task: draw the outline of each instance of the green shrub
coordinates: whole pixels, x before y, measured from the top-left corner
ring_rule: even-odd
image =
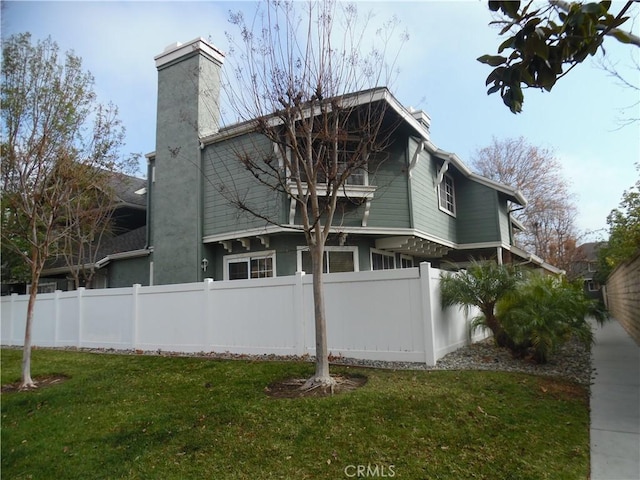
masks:
[[[473,319],[471,325],[472,330],[479,328],[485,328],[491,330],[498,346],[509,346],[509,339],[505,335],[499,320],[495,317],[495,305],[502,297],[512,291],[518,282],[519,276],[513,267],[508,265],[501,265],[491,261],[474,262],[465,270],[455,273],[442,273],[440,286],[442,307],[446,307],[459,304],[467,308],[475,305],[482,313]]]
[[[551,355],[564,343],[573,336],[589,346],[593,341],[593,334],[588,320],[591,316],[602,322],[607,317],[598,303],[585,296],[582,286],[578,283],[571,283],[557,277],[532,274],[525,281],[521,282],[496,304],[496,315],[506,334],[512,341],[511,349],[518,355],[532,354],[532,358],[539,363],[546,363]]]

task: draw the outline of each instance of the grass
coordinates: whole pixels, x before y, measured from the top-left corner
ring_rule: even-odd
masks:
[[[588,479],[589,470],[589,416],[586,389],[567,382],[522,374],[491,372],[397,372],[334,367],[334,373],[362,373],[369,378],[365,386],[355,391],[327,398],[273,399],[264,394],[264,387],[274,381],[293,376],[310,376],[314,367],[307,363],[224,361],[190,358],[110,355],[48,350],[33,350],[33,377],[62,373],[70,378],[62,383],[30,392],[2,393],[2,477],[9,479],[141,479],[324,479],[360,478],[358,472],[405,479]],[[2,350],[2,385],[19,380],[21,350]]]

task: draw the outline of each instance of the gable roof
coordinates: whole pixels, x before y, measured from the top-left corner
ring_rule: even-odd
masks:
[[[146,225],[117,236],[105,238],[101,243],[98,251],[95,256],[96,260],[95,265],[97,268],[101,268],[112,260],[129,257],[149,255],[150,251],[146,246]],[[68,272],[69,269],[63,256],[59,256],[48,263],[43,271],[43,275],[54,275]],[[91,264],[90,258],[86,258],[81,262],[87,266]]]
[[[146,192],[147,180],[117,172],[111,172],[108,179],[109,185],[113,190],[117,199],[117,204],[120,205],[146,209],[147,203]]]
[[[427,125],[416,118],[416,112],[412,112],[401,104],[386,87],[378,87],[344,95],[340,97],[342,104],[347,106],[354,107],[380,101],[384,101],[412,130],[427,151],[434,156],[448,162],[469,179],[505,194],[509,200],[523,206],[527,206],[527,201],[521,191],[510,186],[495,181],[475,173],[454,153],[448,152],[439,148],[431,141]],[[256,119],[242,122],[230,125],[221,129],[216,133],[201,138],[201,147],[256,130]],[[271,118],[275,126],[279,120],[274,113]],[[146,156],[151,159],[156,153],[151,153]]]

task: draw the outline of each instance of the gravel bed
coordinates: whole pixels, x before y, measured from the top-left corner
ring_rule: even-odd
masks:
[[[394,362],[356,359],[345,357],[330,357],[331,364],[339,365],[400,370],[486,370],[520,372],[537,375],[560,377],[587,386],[591,384],[592,372],[590,350],[574,339],[565,344],[552,356],[547,364],[539,365],[529,360],[513,358],[509,350],[495,346],[493,339],[489,338],[461,348],[442,357],[433,368],[422,363],[406,362]],[[262,361],[314,361],[314,357],[307,355],[300,356],[254,355],[209,352],[185,353],[161,351],[123,350],[96,348],[85,348],[67,347],[63,350],[80,351],[94,353],[140,355],[184,356],[223,359]],[[22,348],[20,347],[6,347],[2,348]]]
[[[592,372],[590,350],[574,339],[564,345],[552,356],[547,364],[539,365],[528,359],[514,358],[508,349],[497,347],[490,338],[461,348],[442,357],[434,368],[419,363],[366,361],[353,359],[341,359],[338,363],[343,364],[407,370],[485,370],[519,372],[537,375],[560,377],[587,386],[591,384]]]

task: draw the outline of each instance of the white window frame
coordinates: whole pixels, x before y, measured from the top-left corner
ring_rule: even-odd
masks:
[[[57,283],[55,282],[42,282],[44,283],[39,283],[37,293],[39,294],[54,293],[57,289]],[[26,290],[26,294],[30,294],[31,292],[31,286],[32,285],[28,284]]]
[[[360,271],[359,267],[359,263],[358,246],[325,246],[325,255],[330,255],[330,252],[342,252],[349,251],[353,253],[354,272]],[[298,272],[302,271],[302,252],[308,252],[310,248],[306,247],[297,247],[297,270]],[[327,258],[327,266],[329,266],[329,262]],[[310,274],[312,272],[304,272]],[[331,273],[330,271],[325,273]]]
[[[447,174],[444,174],[442,180],[438,185],[438,201],[439,209],[444,212],[452,216],[456,217],[456,208],[455,183],[453,177]],[[443,205],[442,189],[444,185],[445,189],[444,194],[447,197]],[[447,204],[448,196],[452,197],[451,198],[451,208],[449,208]],[[450,187],[451,192],[447,192],[446,186]]]
[[[401,254],[400,257],[400,261],[398,269],[399,268],[412,268],[416,266],[414,257],[409,255],[403,254]],[[411,267],[403,267],[402,262],[404,261],[402,260],[407,260],[411,262]]]
[[[362,166],[352,172],[338,191],[338,197],[367,198],[371,198],[377,188],[369,184],[369,165],[371,157],[370,152],[365,152],[366,159]],[[326,196],[327,188],[327,183],[318,181],[316,187],[319,196]],[[292,195],[297,195],[298,191],[297,184],[293,179],[289,178],[287,182],[287,187],[289,188]],[[286,150],[287,160],[291,163],[292,155],[291,148],[287,145]],[[307,182],[303,180],[301,185],[305,193],[307,190]],[[353,180],[358,177],[361,177],[363,182],[353,183]],[[347,162],[339,162],[339,165]],[[287,175],[290,173],[287,171]]]
[[[396,257],[395,253],[377,249],[371,248],[370,251],[370,266],[372,271],[374,271],[374,263],[373,258],[374,254],[380,255],[384,257],[392,258],[392,266],[389,268],[384,268],[381,270],[386,270],[393,269],[397,268],[396,261]]]
[[[272,278],[276,277],[276,253],[275,250],[266,251],[229,255],[223,256],[223,279],[226,281],[230,280],[229,271],[229,263],[241,263],[246,262],[248,265],[248,271],[249,277],[246,279],[252,279],[251,274],[251,260],[257,260],[271,258],[272,262],[272,269],[273,273],[272,277],[266,277],[268,278]]]

